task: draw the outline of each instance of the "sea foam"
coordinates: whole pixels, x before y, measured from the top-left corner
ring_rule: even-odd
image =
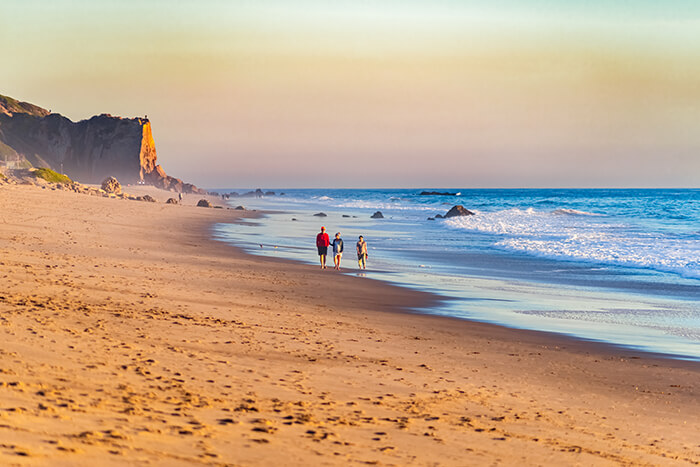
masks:
[[[652,269],[680,274],[685,277],[700,278],[700,244],[697,239],[658,233],[645,232],[633,226],[613,221],[597,214],[567,209],[559,209],[552,211],[540,211],[529,209],[512,209],[494,212],[478,212],[474,215],[444,220],[447,226],[456,229],[494,234],[498,236],[495,245],[502,248],[555,259],[566,259],[612,265]]]

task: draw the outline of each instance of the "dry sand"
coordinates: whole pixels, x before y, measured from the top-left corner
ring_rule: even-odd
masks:
[[[431,303],[433,296],[309,266],[249,256],[209,238],[210,225],[252,213],[102,198],[28,186],[0,186],[0,465],[335,465],[364,464],[397,465],[691,465],[700,462],[700,373],[698,364],[666,360],[544,334],[402,312],[401,307]],[[337,293],[328,291],[331,280]]]

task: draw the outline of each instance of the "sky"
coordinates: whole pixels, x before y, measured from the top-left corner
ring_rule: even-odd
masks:
[[[79,121],[101,113],[131,117],[147,115],[151,120],[159,161],[169,174],[208,188],[379,187],[700,187],[700,2],[696,0],[591,0],[586,2],[565,0],[249,0],[0,0],[0,43],[4,51],[0,66],[0,93],[30,102]]]

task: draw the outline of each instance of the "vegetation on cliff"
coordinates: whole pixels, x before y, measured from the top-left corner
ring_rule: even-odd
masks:
[[[33,174],[38,178],[40,178],[52,183],[71,184],[74,182],[67,176],[58,173],[53,170],[46,168],[38,168],[33,171]]]
[[[15,113],[22,113],[40,117],[48,115],[50,111],[29,103],[19,101],[8,96],[0,95],[0,113],[11,115]]]

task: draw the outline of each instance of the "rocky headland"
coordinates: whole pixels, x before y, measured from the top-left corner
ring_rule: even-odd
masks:
[[[72,179],[83,183],[98,184],[110,176],[115,177],[123,184],[144,183],[172,191],[190,193],[205,193],[199,188],[167,174],[157,162],[156,150],[150,122],[147,118],[125,118],[102,114],[76,123],[57,113],[53,113],[38,106],[0,95],[0,161],[11,161],[17,167],[45,167],[67,175]]]

